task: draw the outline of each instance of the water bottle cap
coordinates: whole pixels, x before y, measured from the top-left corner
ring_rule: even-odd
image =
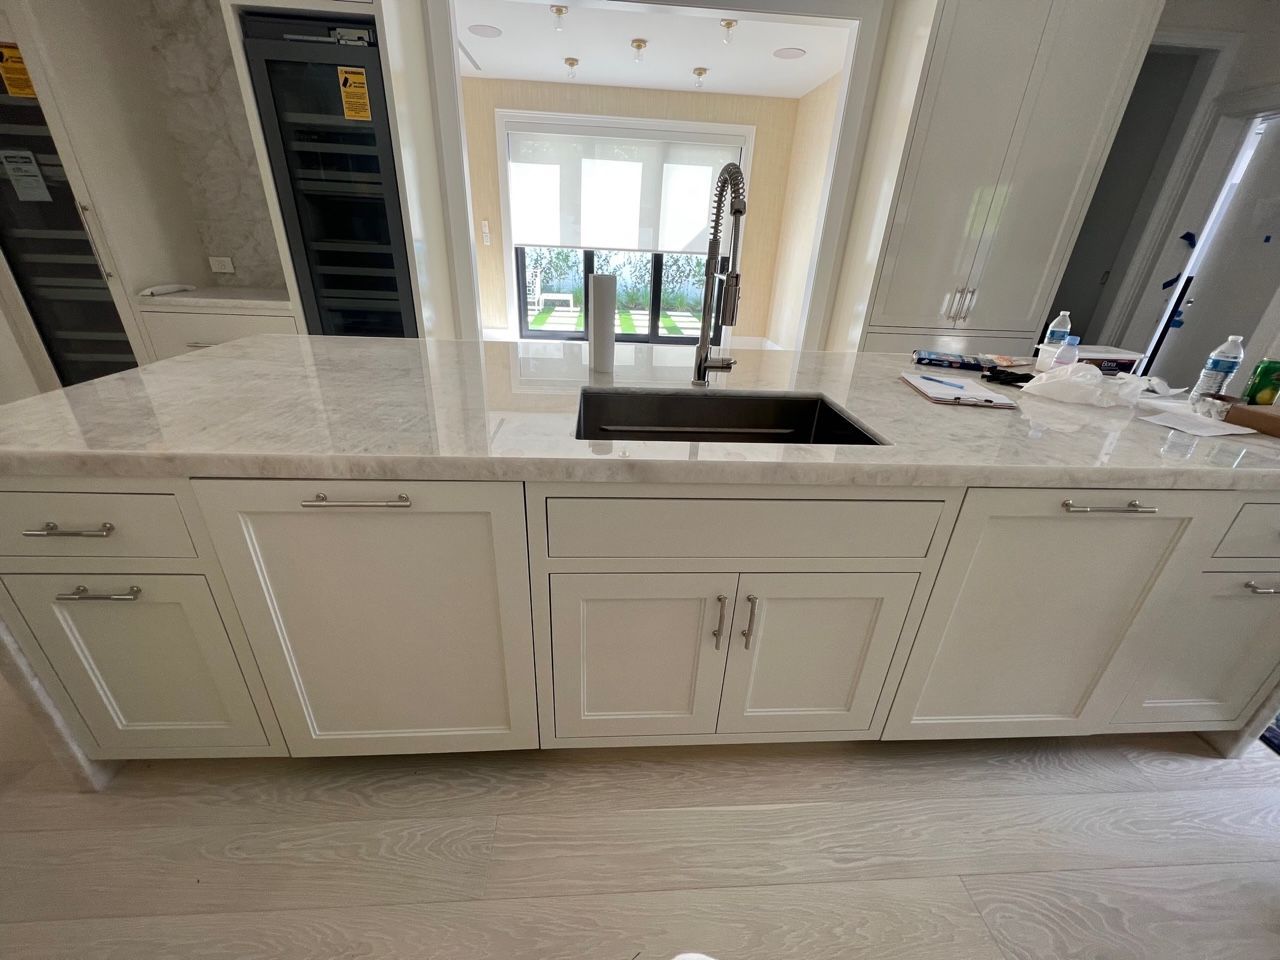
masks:
[[[1233,335],[1228,337],[1228,342],[1242,342],[1243,339],[1242,336]]]

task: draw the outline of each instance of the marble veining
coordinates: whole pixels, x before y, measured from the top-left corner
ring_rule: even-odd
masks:
[[[1199,439],[1139,421],[1132,410],[1099,410],[1023,396],[1016,412],[930,405],[897,379],[910,362],[902,355],[733,350],[740,364],[716,385],[742,389],[821,390],[892,443],[881,447],[576,440],[574,434],[579,387],[589,381],[585,343],[387,340],[260,335],[0,407],[0,476],[198,476],[770,483],[905,485],[1033,485],[1280,489],[1280,440],[1267,437]],[[692,347],[618,344],[615,384],[687,387]]]

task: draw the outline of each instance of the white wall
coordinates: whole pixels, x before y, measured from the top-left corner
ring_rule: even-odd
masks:
[[[1225,87],[1227,93],[1280,82],[1280,4],[1270,0],[1167,0],[1157,29],[1193,29],[1236,32],[1242,34],[1242,45]]]
[[[838,284],[831,325],[823,350],[856,350],[868,310],[875,273],[888,222],[893,195],[906,147],[910,126],[939,0],[897,0],[894,7],[863,160],[859,176],[850,230]]]
[[[39,392],[36,382],[17,343],[7,317],[0,315],[0,404],[7,403],[33,395]]]

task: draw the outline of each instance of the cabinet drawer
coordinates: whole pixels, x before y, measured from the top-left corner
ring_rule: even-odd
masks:
[[[207,346],[261,333],[293,334],[297,332],[293,316],[248,316],[153,312],[140,313],[156,359],[164,359]]]
[[[751,558],[821,557],[844,558],[925,557],[942,511],[942,501],[848,500],[746,500],[610,498],[549,498],[547,504],[549,556],[556,557],[642,557]]]
[[[1216,550],[1215,557],[1235,558],[1249,558],[1280,557],[1280,503],[1251,503],[1244,505]]]
[[[0,492],[0,555],[54,557],[146,557],[165,558],[196,557],[196,552],[175,497],[167,494],[110,494],[53,492]]]

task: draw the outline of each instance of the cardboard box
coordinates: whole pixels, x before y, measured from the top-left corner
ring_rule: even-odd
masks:
[[[1280,407],[1274,406],[1248,405],[1243,403],[1236,403],[1229,408],[1224,418],[1225,422],[1252,428],[1263,434],[1280,437]]]

